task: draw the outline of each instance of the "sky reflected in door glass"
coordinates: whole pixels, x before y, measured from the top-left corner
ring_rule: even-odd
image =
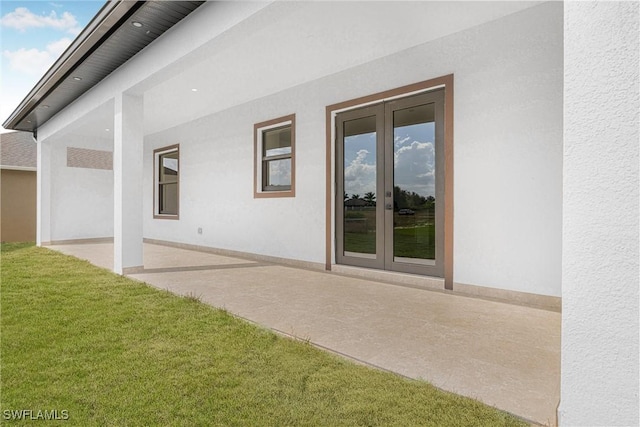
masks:
[[[376,136],[374,131],[370,133],[361,134],[346,137],[344,141],[344,191],[350,195],[356,194],[363,195],[369,192],[376,193]]]
[[[394,186],[399,186],[406,191],[415,193],[423,197],[435,196],[435,128],[433,122],[395,128],[394,131]]]

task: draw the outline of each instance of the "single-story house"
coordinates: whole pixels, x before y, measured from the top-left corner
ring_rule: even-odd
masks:
[[[1,190],[0,205],[0,242],[35,242],[36,238],[36,171],[37,161],[36,144],[30,132],[9,132],[0,134],[0,186]]]
[[[110,1],[101,10],[5,122],[4,127],[33,133],[38,142],[38,244],[73,240],[114,239],[114,271],[122,274],[142,266],[143,241],[237,253],[313,268],[375,276],[378,270],[409,278],[417,286],[502,299],[562,310],[562,390],[558,415],[561,425],[634,424],[638,422],[638,221],[638,2],[138,2]],[[362,210],[365,225],[352,230],[346,195],[375,196],[375,209]],[[400,209],[410,209],[414,215],[400,215]]]

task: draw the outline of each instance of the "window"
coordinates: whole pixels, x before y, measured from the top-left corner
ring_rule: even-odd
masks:
[[[178,219],[179,209],[179,145],[175,145],[155,150],[154,155],[155,186],[154,191],[155,195],[154,208],[154,218]]]
[[[293,197],[295,193],[295,114],[254,125],[254,146],[255,164],[254,197],[258,198],[265,197]]]

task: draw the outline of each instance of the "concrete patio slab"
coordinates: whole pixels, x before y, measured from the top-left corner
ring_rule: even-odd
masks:
[[[554,425],[560,385],[560,313],[516,305],[406,287],[315,271],[157,245],[144,244],[144,272],[129,277],[178,294],[198,296],[204,302],[277,331],[307,340],[316,345],[368,364],[412,378],[426,380],[443,389],[474,398],[540,424]],[[112,244],[83,244],[79,245],[54,245],[53,249],[88,260],[97,266],[112,268]]]

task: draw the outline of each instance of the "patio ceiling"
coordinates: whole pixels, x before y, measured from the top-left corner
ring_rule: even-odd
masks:
[[[156,72],[149,78],[143,77],[129,92],[144,96],[144,133],[148,135],[299,85],[363,64],[405,48],[432,41],[540,4],[537,0],[518,2],[379,2],[374,8],[360,2],[276,2],[266,5],[240,22],[192,51],[188,51],[176,62]],[[195,2],[171,1],[124,2],[107,3],[69,49],[43,78],[3,126],[18,130],[33,131],[103,79],[173,25],[204,3],[203,15],[207,17],[196,25],[216,25],[210,20],[228,15],[232,2]],[[108,103],[86,112],[83,118],[68,126],[65,131],[88,137],[109,137],[113,126],[113,108]],[[72,56],[84,39],[93,44],[94,51],[85,53],[85,57],[74,56],[75,63],[64,69],[65,56]],[[133,27],[132,21],[143,22],[143,28]],[[113,7],[130,7],[118,11],[116,20]],[[103,34],[100,40],[92,40],[94,33]],[[282,19],[289,24],[284,27],[280,25]],[[253,52],[239,56],[238,52]],[[73,80],[77,75],[82,81]]]
[[[144,96],[144,134],[153,134],[293,87],[311,82],[395,53],[406,48],[430,42],[540,4],[539,2],[426,2],[422,1],[394,2],[275,2],[262,9],[186,56],[180,66],[165,74],[163,80],[140,91]],[[366,88],[368,76],[363,75],[362,80],[354,83]],[[214,10],[220,5],[214,3],[203,6]],[[425,79],[430,71],[425,68]]]

